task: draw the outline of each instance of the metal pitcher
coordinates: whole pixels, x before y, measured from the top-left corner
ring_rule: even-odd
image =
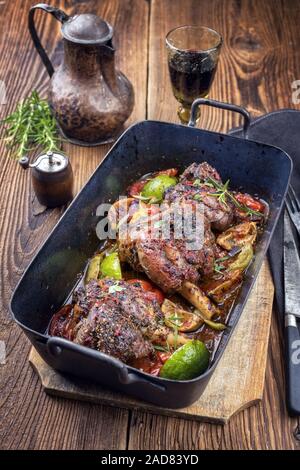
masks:
[[[38,4],[30,8],[28,25],[33,42],[51,78],[49,90],[49,103],[63,134],[72,142],[85,145],[96,145],[113,140],[132,111],[134,103],[134,95],[132,85],[122,72],[115,68],[115,50],[112,44],[113,30],[111,25],[94,14],[81,14],[73,16],[69,16],[61,10],[45,4]],[[56,71],[40,42],[34,23],[34,16],[37,9],[43,10],[49,13],[62,23],[61,29],[64,47],[64,59]]]

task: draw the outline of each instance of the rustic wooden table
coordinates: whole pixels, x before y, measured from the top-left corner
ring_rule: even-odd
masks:
[[[273,315],[264,397],[262,403],[237,414],[226,427],[157,416],[136,411],[131,411],[48,397],[43,392],[38,378],[28,364],[29,342],[10,318],[8,305],[12,290],[27,265],[62,213],[62,210],[50,210],[34,216],[34,197],[29,176],[9,157],[6,148],[1,144],[2,161],[1,166],[0,206],[1,218],[0,244],[1,254],[1,288],[0,339],[6,343],[7,355],[6,365],[0,366],[0,448],[11,449],[300,449],[300,443],[293,436],[298,421],[287,416],[284,397],[284,379],[282,353],[283,341],[276,314]],[[293,0],[181,0],[147,0],[57,1],[52,0],[52,4],[65,10],[69,14],[88,11],[99,14],[114,25],[118,64],[134,84],[136,99],[135,109],[128,123],[147,118],[176,122],[176,102],[173,98],[167,73],[164,37],[169,30],[179,24],[204,24],[216,29],[224,36],[224,42],[219,67],[211,93],[212,98],[244,105],[255,116],[283,107],[295,107],[292,102],[292,82],[300,78],[300,3]],[[7,104],[0,107],[1,117],[13,110],[17,102],[35,88],[45,96],[49,80],[41,61],[33,47],[27,28],[28,7],[36,2],[29,0],[1,0],[0,5],[0,79],[6,84]],[[71,156],[78,191],[107,152],[108,146],[88,149],[66,145],[65,149]],[[42,39],[55,64],[59,64],[63,51],[58,23],[41,13],[37,15]],[[204,127],[219,131],[225,131],[238,124],[236,116],[205,108],[201,123]]]

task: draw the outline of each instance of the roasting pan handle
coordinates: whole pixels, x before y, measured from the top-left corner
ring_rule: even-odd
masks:
[[[197,111],[199,106],[204,105],[226,110],[236,112],[242,115],[244,119],[243,128],[243,134],[245,139],[249,138],[248,137],[248,131],[250,124],[251,119],[248,111],[244,108],[233,104],[216,101],[211,99],[203,98],[198,98],[192,103],[191,110],[190,119],[188,125],[190,127],[195,127],[196,123],[197,115]]]
[[[166,391],[166,387],[160,384],[155,383],[150,380],[144,379],[137,374],[133,372],[129,372],[126,368],[127,374],[126,381],[122,383],[135,386],[139,385],[144,384],[148,387],[152,388],[156,391],[160,391],[164,392]]]
[[[79,360],[82,355],[91,358],[91,360],[96,361],[103,364],[108,365],[115,370],[117,374],[119,379],[122,383],[126,383],[128,372],[126,366],[120,361],[114,358],[93,349],[84,347],[63,338],[57,337],[50,337],[47,342],[47,349],[49,354],[52,358],[60,363],[68,363],[75,361],[75,356],[77,355]]]
[[[61,364],[62,360],[66,362],[71,360],[74,362],[75,355],[81,356],[83,354],[100,363],[107,365],[115,370],[120,382],[125,385],[132,385],[145,384],[148,388],[151,387],[157,391],[158,390],[163,392],[167,389],[163,385],[157,384],[149,380],[144,379],[137,374],[129,371],[126,365],[119,360],[95,350],[81,346],[65,339],[57,337],[50,337],[47,342],[47,349],[49,354],[54,360],[58,360]]]

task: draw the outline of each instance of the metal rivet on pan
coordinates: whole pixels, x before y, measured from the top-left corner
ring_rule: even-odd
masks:
[[[62,351],[62,348],[58,346],[51,346],[50,349],[51,354],[56,357],[60,355],[61,355]]]

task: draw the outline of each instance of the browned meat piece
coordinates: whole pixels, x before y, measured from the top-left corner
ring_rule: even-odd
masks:
[[[211,223],[213,229],[220,231],[226,230],[233,223],[234,215],[234,207],[231,201],[226,200],[226,204],[222,203],[217,197],[209,195],[214,192],[215,194],[216,190],[212,188],[202,187],[200,193],[201,199],[204,205],[204,211],[205,215]]]
[[[82,322],[79,328],[74,341],[79,344],[95,349],[127,362],[133,359],[144,357],[150,354],[153,349],[150,343],[144,339],[140,331],[133,327],[124,316],[116,304],[112,301],[108,301],[104,304],[92,307],[89,318]]]
[[[145,272],[150,279],[166,292],[172,293],[180,289],[184,281],[188,280],[194,283],[198,281],[200,275],[208,275],[212,273],[214,264],[214,258],[215,240],[210,228],[210,224],[199,209],[196,201],[190,202],[179,205],[166,205],[165,209],[169,214],[171,225],[171,229],[167,239],[160,236],[154,237],[153,232],[145,233],[145,230],[148,230],[149,224],[142,224],[138,225],[138,221],[135,221],[135,229],[140,228],[135,231],[135,238],[130,238],[131,233],[129,230],[129,235],[127,239],[118,239],[118,246],[120,259],[129,263],[134,270]],[[184,204],[190,207],[192,216],[191,221],[191,240],[184,238],[179,238],[176,234],[175,226],[177,222],[175,217],[183,208]],[[159,223],[164,216],[164,208],[160,214],[155,213],[155,223]],[[197,241],[198,238],[199,248],[195,249],[195,247],[188,244]],[[201,223],[201,226],[197,227],[196,223]]]
[[[226,200],[226,204],[219,200],[219,198],[215,196],[217,189],[204,183],[209,177],[220,183],[222,183],[220,176],[217,171],[205,162],[200,164],[192,163],[183,173],[178,184],[167,190],[165,194],[165,200],[168,202],[179,202],[191,200],[196,200],[203,203],[204,207],[204,214],[211,223],[213,229],[221,231],[225,230],[232,224],[234,216],[234,206],[230,200]]]
[[[154,352],[153,347],[149,341],[143,337],[142,333],[123,315],[123,312],[113,300],[108,299],[104,302],[94,306],[91,310],[88,318],[82,322],[75,337],[74,342],[103,352],[119,359],[125,362],[147,356]]]
[[[175,241],[167,241],[158,239],[156,240],[142,241],[138,243],[137,248],[140,265],[149,278],[163,290],[170,293],[174,292],[180,289],[185,279],[189,279],[193,282],[197,282],[199,278],[199,274],[196,266],[189,264],[182,253],[178,249]]]
[[[177,248],[184,256],[187,262],[197,267],[198,271],[202,277],[206,277],[212,274],[216,255],[216,249],[215,237],[210,228],[210,224],[208,223],[206,218],[204,218],[204,235],[202,248],[197,250],[193,249],[187,249],[186,242],[185,240],[176,240],[176,244]]]
[[[167,337],[170,332],[162,323],[163,317],[159,305],[156,300],[139,286],[123,281],[117,281],[109,279],[98,281],[92,280],[88,284],[84,293],[83,289],[77,294],[76,299],[80,308],[88,310],[86,318],[79,323],[74,334],[74,342],[100,351],[113,356],[127,363],[140,358],[149,356],[155,352],[152,343],[165,344]]]
[[[209,177],[213,178],[217,181],[221,182],[221,178],[219,174],[215,168],[214,168],[206,162],[200,163],[202,164],[194,163],[192,164],[181,174],[180,181],[184,180],[193,181],[196,179],[205,180]]]
[[[164,291],[170,293],[180,290],[184,282],[188,280],[193,283],[197,283],[200,279],[200,275],[206,276],[210,275],[213,271],[215,257],[214,254],[214,237],[208,226],[206,229],[202,248],[197,250],[189,249],[186,240],[179,239],[163,240],[159,239],[155,240],[141,240],[137,245],[138,256],[141,267],[148,277]]]
[[[119,240],[118,243],[118,249],[119,257],[121,262],[126,262],[131,266],[134,271],[142,271],[142,269],[140,265],[138,254],[135,241],[133,241],[128,237],[129,238]]]

